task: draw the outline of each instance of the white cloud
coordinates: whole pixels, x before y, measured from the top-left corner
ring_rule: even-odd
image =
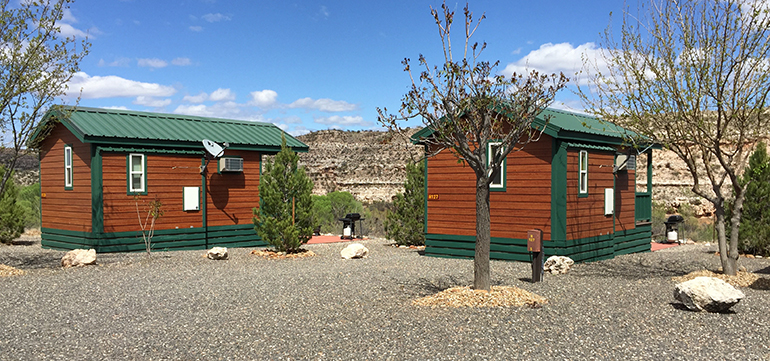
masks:
[[[514,73],[522,75],[526,75],[532,70],[547,74],[563,72],[567,77],[573,78],[583,67],[583,58],[598,62],[597,64],[602,70],[606,68],[603,64],[601,53],[602,49],[597,48],[596,43],[590,42],[574,47],[568,43],[562,43],[556,44],[548,43],[541,45],[539,49],[534,50],[516,62],[508,64],[500,73],[509,76]]]
[[[328,125],[349,126],[369,126],[373,123],[365,121],[361,116],[336,116],[324,117],[315,117],[314,120],[316,123]]]
[[[167,106],[171,104],[171,99],[157,99],[153,97],[149,96],[139,96],[131,103],[139,105],[158,108]]]
[[[324,18],[328,18],[330,15],[330,13],[327,7],[325,6],[321,6],[319,10],[319,15],[320,15]]]
[[[129,97],[146,96],[167,97],[176,93],[176,89],[170,86],[161,85],[156,83],[147,83],[130,80],[116,76],[90,76],[84,72],[78,72],[73,77],[68,84],[69,85],[68,96],[75,97],[82,90],[82,98],[87,99],[92,99],[118,97]]]
[[[199,26],[190,26],[188,29],[194,32],[201,32],[203,31],[203,27]]]
[[[71,9],[67,8],[65,8],[64,11],[61,21],[69,23],[75,23],[79,22],[77,20],[72,13]]]
[[[293,129],[293,130],[287,132],[291,135],[295,137],[307,134],[311,131],[303,126],[298,126]]]
[[[230,88],[226,89],[220,88],[210,94],[209,99],[209,100],[217,102],[222,101],[231,101],[235,99],[235,94],[231,92]]]
[[[200,94],[192,96],[193,95],[186,95],[183,97],[183,101],[184,101],[192,103],[201,103],[205,102],[208,98],[208,94],[204,92],[201,92]]]
[[[234,102],[231,102],[221,102],[210,106],[202,104],[192,105],[179,105],[172,113],[209,117],[232,119],[253,120],[257,120],[257,117],[253,117],[248,114],[243,113],[240,105]]]
[[[167,66],[168,64],[167,62],[161,59],[153,58],[141,58],[137,60],[137,62],[138,66],[147,67],[158,68],[162,68]]]
[[[295,101],[288,105],[289,108],[300,108],[308,110],[318,110],[326,112],[335,112],[352,111],[358,109],[358,105],[349,103],[344,101],[337,101],[329,99],[319,99],[315,100],[307,97]]]
[[[172,65],[179,66],[188,66],[193,64],[189,58],[179,57],[174,59],[171,62]]]
[[[89,34],[84,31],[78,29],[69,24],[61,22],[56,25],[59,26],[61,34],[66,37],[79,37],[84,38],[89,37]],[[90,37],[93,38],[93,36]]]
[[[273,106],[277,103],[277,92],[272,90],[266,89],[261,91],[254,91],[250,93],[252,100],[247,104],[263,108],[269,108]]]
[[[216,13],[216,14],[209,13],[202,16],[203,19],[211,23],[221,21],[226,21],[231,20],[231,17],[220,13]]]
[[[120,57],[122,58],[118,58],[108,64],[104,59],[99,59],[98,66],[122,67],[126,67],[130,65],[131,60],[130,58]]]

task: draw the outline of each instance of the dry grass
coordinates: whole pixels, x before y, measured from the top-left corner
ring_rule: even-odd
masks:
[[[0,277],[6,277],[11,276],[24,275],[25,271],[17,269],[13,267],[2,264],[0,264]]]
[[[546,298],[515,287],[501,286],[492,286],[490,292],[479,290],[473,290],[469,287],[453,287],[433,295],[414,300],[413,304],[418,306],[441,307],[519,307],[523,306],[538,307],[548,302]]]
[[[315,256],[316,254],[310,250],[300,249],[299,252],[294,253],[278,252],[268,249],[262,250],[254,250],[250,253],[264,258],[271,259],[293,259],[309,257]]]
[[[750,287],[755,289],[770,290],[770,278],[763,278],[756,274],[744,271],[740,271],[734,276],[727,275],[706,270],[699,270],[680,277],[673,277],[672,279],[677,282],[683,282],[691,280],[697,277],[713,277],[718,278],[736,287]]]

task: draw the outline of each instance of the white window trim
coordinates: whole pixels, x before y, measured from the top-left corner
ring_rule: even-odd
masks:
[[[129,191],[132,193],[141,193],[146,191],[146,181],[145,158],[145,154],[140,154],[133,153],[129,155],[129,167],[128,171],[129,181],[128,179]],[[135,174],[139,174],[141,181],[141,188],[134,188],[132,180]],[[140,163],[141,167],[140,171],[134,171],[134,165],[133,161],[135,156],[140,156]]]
[[[579,166],[579,178],[578,180],[579,184],[579,194],[588,194],[588,152],[582,149],[579,153],[579,160],[578,158]],[[585,163],[585,170],[583,167]],[[583,160],[585,157],[585,162]]]
[[[494,189],[501,189],[505,188],[505,166],[504,161],[501,165],[500,174],[501,174],[500,179],[500,183],[490,182],[489,188]],[[499,146],[503,143],[499,142],[489,142],[487,146],[488,147],[487,152],[487,166],[489,167],[491,163],[492,157],[493,159],[492,148],[494,146]],[[492,174],[492,170],[490,168],[489,172],[489,176],[493,175]]]
[[[73,188],[73,167],[72,146],[64,146],[64,182],[65,188]]]

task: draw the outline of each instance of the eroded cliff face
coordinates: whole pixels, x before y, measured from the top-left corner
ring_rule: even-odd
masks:
[[[408,139],[416,130],[410,130],[406,136],[386,132],[370,131],[355,132],[335,130],[323,130],[297,137],[311,149],[308,153],[300,153],[300,161],[315,184],[313,193],[320,196],[333,191],[345,191],[350,193],[358,200],[365,203],[380,201],[390,201],[395,194],[403,191],[403,186],[406,176],[405,165],[410,161],[419,161],[423,155],[423,147],[411,144]]]

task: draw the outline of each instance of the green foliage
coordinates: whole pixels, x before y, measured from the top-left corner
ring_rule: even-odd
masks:
[[[19,191],[11,176],[11,180],[7,182],[4,193],[0,197],[0,243],[8,244],[13,240],[19,237],[24,230],[25,220],[25,212],[17,203],[17,199]],[[6,172],[4,167],[0,165],[0,175],[4,175]]]
[[[381,201],[377,201],[370,204],[364,204],[364,218],[365,230],[369,236],[382,237],[386,237],[385,222],[386,224],[388,214],[393,211],[393,203]]]
[[[714,232],[713,223],[709,221],[703,221],[697,217],[692,206],[688,204],[681,204],[678,209],[666,206],[665,204],[653,201],[652,206],[652,228],[653,238],[659,241],[665,241],[667,236],[665,232],[665,222],[670,215],[677,214],[683,216],[684,222],[678,225],[679,232],[679,236],[687,238],[697,242],[709,242],[713,240],[714,236]]]
[[[314,228],[320,226],[321,233],[337,233],[341,231],[342,225],[338,220],[349,213],[356,213],[363,214],[364,210],[362,204],[355,199],[349,192],[331,192],[323,196],[312,196],[312,215]]]
[[[25,225],[26,228],[41,227],[40,189],[40,183],[36,183],[22,188],[20,189],[17,199],[17,203],[19,207],[23,209],[24,213]]]
[[[67,85],[79,68],[79,64],[88,52],[90,45],[86,39],[77,39],[73,36],[65,37],[60,30],[60,21],[66,16],[71,0],[21,1],[6,1],[0,1],[0,43],[2,47],[0,54],[0,134],[3,134],[3,145],[13,144],[9,146],[13,151],[11,157],[3,163],[8,170],[15,170],[16,161],[23,155],[25,147],[35,148],[37,144],[29,139],[37,128],[45,110],[64,94],[73,95],[77,94],[77,89],[67,89]],[[3,191],[10,178],[6,176],[0,179],[0,195]],[[50,131],[51,127],[42,130]]]
[[[274,162],[265,162],[265,170],[261,176],[259,188],[260,198],[260,208],[253,208],[255,230],[263,240],[280,252],[297,252],[312,236],[313,227],[312,216],[312,202],[311,193],[313,186],[312,182],[306,174],[304,168],[298,168],[299,156],[286,145],[285,137],[282,137],[281,151],[275,156]]]
[[[742,253],[766,256],[770,256],[770,206],[770,162],[764,142],[759,142],[749,159],[749,164],[741,180],[741,184],[745,186],[745,197],[740,225],[738,249]]]
[[[424,175],[424,162],[415,163],[408,163],[406,167],[407,173],[407,178],[404,184],[405,191],[396,195],[394,203],[394,210],[388,214],[385,224],[386,233],[388,238],[393,240],[400,245],[425,245],[424,225],[425,201],[424,186],[425,182]]]

